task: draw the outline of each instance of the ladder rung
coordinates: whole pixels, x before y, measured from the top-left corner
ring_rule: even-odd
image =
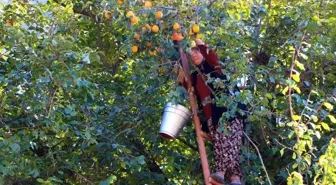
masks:
[[[212,142],[212,138],[207,134],[205,132],[201,131],[201,136],[205,139],[211,142]]]

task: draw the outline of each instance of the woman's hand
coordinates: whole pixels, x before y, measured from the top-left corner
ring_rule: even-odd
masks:
[[[205,45],[205,43],[200,39],[196,39],[194,40],[197,45]]]

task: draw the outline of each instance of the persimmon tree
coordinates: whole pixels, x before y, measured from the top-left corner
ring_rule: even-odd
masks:
[[[14,1],[10,4],[1,5],[0,22],[0,159],[0,184],[203,184],[202,174],[193,127],[191,123],[186,126],[177,140],[167,141],[159,137],[158,133],[164,104],[168,101],[187,102],[182,89],[176,86],[176,71],[179,64],[179,56],[174,43],[178,42],[184,53],[196,44],[194,39],[201,39],[218,54],[225,75],[230,85],[224,87],[225,81],[209,78],[207,83],[213,83],[216,91],[216,102],[230,109],[221,118],[223,123],[219,130],[225,133],[225,119],[233,115],[238,101],[243,102],[249,106],[249,119],[245,126],[245,136],[241,156],[241,164],[244,174],[243,181],[247,184],[332,184],[336,182],[336,168],[335,113],[336,97],[335,16],[333,12],[336,5],[331,1],[239,1],[235,0],[221,1],[146,1],[50,0],[46,3],[33,3],[26,1]],[[243,86],[241,92],[233,97],[227,97],[223,88],[231,88],[236,85]],[[210,142],[207,146],[210,162],[213,156]]]

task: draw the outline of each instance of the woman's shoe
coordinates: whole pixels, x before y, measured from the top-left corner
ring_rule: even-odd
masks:
[[[212,178],[219,183],[225,184],[224,183],[224,177],[223,177],[220,175],[216,173],[213,173],[209,176]]]

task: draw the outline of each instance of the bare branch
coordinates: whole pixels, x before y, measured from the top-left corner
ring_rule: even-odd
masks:
[[[300,46],[298,47],[295,46],[295,48],[293,52],[292,58],[292,62],[290,70],[290,80],[292,80],[294,66],[296,65],[296,60],[298,55],[299,55],[302,45],[302,43],[305,37],[305,32],[303,36],[304,37],[302,37],[300,42]],[[288,100],[289,104],[290,118],[292,122],[293,117],[292,119],[293,113],[292,103],[291,90],[291,85],[289,85],[288,88]]]
[[[323,104],[325,104],[327,101],[328,103],[328,100],[333,98],[335,95],[332,95],[324,101],[317,109],[318,110],[314,111],[316,115],[322,108]],[[312,117],[311,116],[305,124],[306,125],[311,121]]]
[[[262,157],[259,151],[257,146],[255,144],[245,132],[243,132],[244,135],[255,148],[257,152],[260,159],[261,163],[266,175],[268,181],[270,185],[272,185],[272,184],[269,177],[268,173],[262,159]]]
[[[218,0],[213,0],[208,4],[207,8],[211,8],[211,6]]]
[[[103,47],[102,34],[101,36],[102,29],[100,24],[98,21],[97,26],[98,24],[97,37],[97,41],[98,49],[99,51],[103,51]],[[104,67],[108,69],[108,63],[104,55],[105,54],[99,53],[98,54],[103,63]]]

